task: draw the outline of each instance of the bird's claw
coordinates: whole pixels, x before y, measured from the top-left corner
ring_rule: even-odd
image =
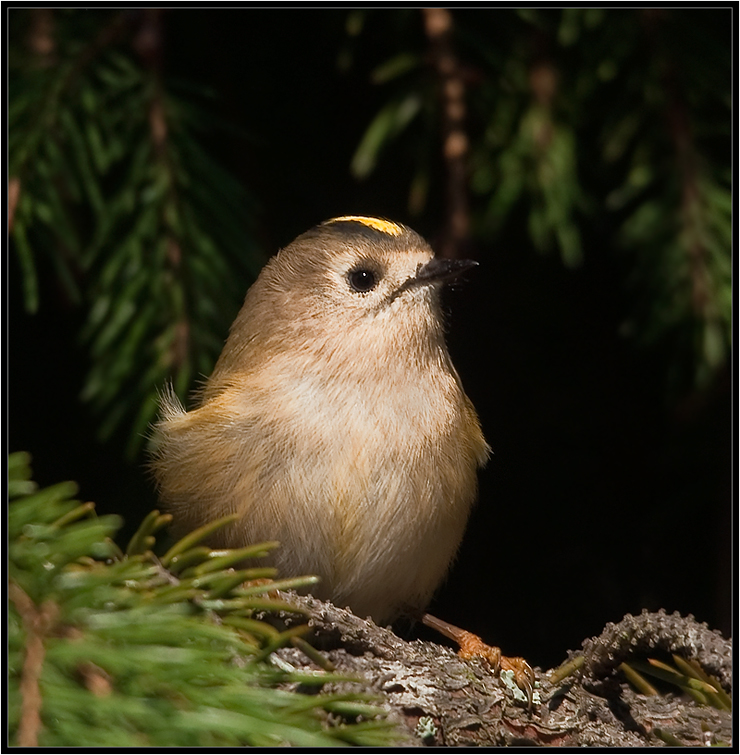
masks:
[[[422,618],[423,623],[435,629],[456,642],[460,647],[458,655],[465,659],[480,657],[486,660],[497,675],[502,671],[510,671],[513,675],[513,680],[526,696],[528,704],[528,711],[532,709],[536,679],[534,671],[524,659],[519,657],[511,658],[502,655],[498,647],[487,645],[480,637],[434,617],[426,613]]]
[[[517,657],[512,658],[501,656],[500,661],[500,670],[507,670],[512,672],[514,681],[517,685],[526,695],[528,703],[528,711],[532,709],[536,679],[534,671],[528,663],[523,658]]]

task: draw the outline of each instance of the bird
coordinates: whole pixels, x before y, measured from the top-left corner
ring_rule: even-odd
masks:
[[[270,539],[281,544],[269,557],[281,576],[318,575],[320,582],[310,588],[313,595],[383,624],[424,609],[449,570],[458,550],[477,492],[477,472],[491,454],[475,410],[452,363],[445,340],[445,318],[439,297],[443,287],[477,265],[475,261],[437,258],[428,243],[408,226],[378,217],[347,215],[330,219],[304,232],[270,259],[248,291],[212,373],[197,394],[194,407],[187,412],[171,390],[164,395],[155,429],[152,465],[163,507],[173,515],[175,534],[184,534],[222,516],[235,515],[237,519],[211,536],[213,548],[236,548]]]

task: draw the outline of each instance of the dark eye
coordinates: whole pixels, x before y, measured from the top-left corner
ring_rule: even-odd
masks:
[[[358,268],[348,272],[348,280],[350,285],[355,291],[363,293],[372,290],[377,284],[379,276],[376,272],[365,268]]]

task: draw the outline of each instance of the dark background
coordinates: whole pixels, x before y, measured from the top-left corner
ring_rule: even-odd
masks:
[[[524,216],[519,233],[509,233],[501,244],[478,244],[469,251],[482,265],[447,296],[449,348],[494,454],[480,477],[480,497],[455,567],[429,610],[444,619],[482,635],[509,655],[521,655],[537,666],[551,667],[607,623],[647,607],[692,614],[729,635],[731,628],[732,520],[731,402],[733,389],[728,371],[708,393],[689,392],[670,402],[665,399],[664,353],[639,348],[618,334],[625,315],[622,260],[601,253],[601,235],[584,238],[585,264],[577,270],[566,270],[556,255],[538,255],[527,238]],[[217,90],[220,114],[241,126],[249,134],[214,140],[211,148],[261,202],[260,233],[268,255],[322,219],[344,214],[379,215],[410,224],[433,242],[440,229],[440,209],[433,204],[420,218],[406,212],[406,167],[402,159],[382,162],[369,181],[354,181],[347,166],[369,120],[383,103],[384,92],[368,85],[362,54],[380,59],[389,40],[382,34],[363,50],[352,73],[337,73],[337,40],[342,35],[344,12],[310,10],[179,11],[166,13],[167,66]],[[84,314],[67,302],[52,273],[41,269],[41,304],[38,314],[30,316],[23,311],[17,272],[11,256],[9,274],[9,450],[30,450],[36,479],[41,485],[74,478],[80,484],[80,498],[96,501],[99,513],[119,513],[127,520],[122,540],[157,502],[143,456],[134,463],[123,462],[122,441],[119,437],[105,444],[95,441],[96,423],[78,397],[89,359],[76,337]]]

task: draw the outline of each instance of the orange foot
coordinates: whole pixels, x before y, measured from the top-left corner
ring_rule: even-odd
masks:
[[[485,644],[480,637],[441,620],[429,614],[423,614],[422,622],[457,643],[460,648],[458,655],[466,660],[475,657],[482,657],[489,663],[496,674],[502,671],[510,671],[517,686],[525,693],[528,703],[528,710],[532,708],[535,683],[535,675],[533,670],[523,658],[511,658],[502,656],[499,648]]]

